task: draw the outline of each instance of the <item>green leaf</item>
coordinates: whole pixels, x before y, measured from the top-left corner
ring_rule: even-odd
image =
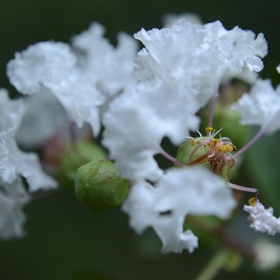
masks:
[[[91,211],[95,213],[102,212],[108,208],[120,205],[128,193],[130,182],[120,177],[114,166],[112,162],[105,158],[95,161],[91,162],[83,166],[78,169],[76,178],[75,183],[75,193],[78,200],[83,205]]]

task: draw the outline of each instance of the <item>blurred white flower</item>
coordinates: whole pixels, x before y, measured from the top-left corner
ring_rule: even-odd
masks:
[[[52,92],[64,107],[69,117],[81,128],[85,122],[90,123],[94,135],[97,136],[100,130],[100,107],[106,102],[108,95],[112,96],[121,91],[130,78],[132,69],[132,59],[136,52],[136,43],[127,35],[122,32],[119,36],[119,44],[116,49],[103,37],[104,29],[101,25],[93,24],[88,31],[74,37],[73,43],[76,48],[86,53],[87,57],[86,61],[83,66],[81,56],[76,57],[69,45],[58,42],[42,42],[31,46],[21,53],[16,53],[15,58],[8,63],[7,68],[7,74],[11,82],[21,94],[45,94],[45,87]]]
[[[18,175],[25,177],[29,185],[29,189],[31,192],[41,189],[47,189],[54,188],[58,185],[53,179],[45,174],[42,170],[37,155],[33,153],[26,153],[19,150],[15,140],[15,134],[20,124],[20,122],[25,110],[23,100],[9,100],[7,91],[1,88],[0,93],[0,159],[1,157],[0,166],[0,175],[3,181],[10,184],[15,180]]]
[[[94,134],[98,134],[100,126],[98,106],[102,104],[105,99],[101,92],[97,91],[95,78],[83,75],[75,68],[76,58],[67,44],[51,42],[42,42],[31,46],[21,53],[17,53],[14,59],[9,62],[7,66],[7,74],[12,84],[16,87],[18,91],[24,94],[44,94],[46,90],[40,90],[44,87],[48,88],[57,98],[61,103],[72,120],[76,122],[80,128],[85,121],[91,124]]]
[[[254,260],[255,268],[258,270],[268,270],[276,268],[280,263],[280,246],[266,239],[260,239],[253,245],[253,249],[256,255],[256,257]]]
[[[279,87],[275,90],[272,85],[270,80],[258,80],[254,86],[251,89],[249,93],[245,93],[236,103],[232,105],[233,109],[238,111],[241,115],[241,119],[240,121],[242,125],[258,125],[262,127],[266,127],[266,133],[273,133],[280,128],[280,89]]]
[[[25,221],[25,216],[22,211],[22,207],[29,201],[29,196],[24,187],[21,180],[20,176],[17,176],[15,180],[10,184],[3,182],[0,178],[0,239],[6,239],[23,237],[24,233],[22,226]]]
[[[175,23],[180,19],[183,18],[187,21],[193,24],[197,24],[201,25],[203,24],[201,19],[198,15],[191,13],[187,13],[177,14],[171,13],[163,16],[163,21],[164,27],[168,27],[166,28],[173,27],[171,26]]]
[[[23,236],[23,232],[22,225],[25,221],[25,217],[21,209],[29,201],[29,196],[24,187],[20,176],[25,178],[29,186],[29,192],[51,189],[56,187],[57,185],[56,181],[43,172],[39,162],[38,156],[34,153],[26,153],[21,151],[18,147],[15,140],[15,135],[17,130],[20,125],[21,119],[25,111],[25,105],[23,100],[10,100],[8,97],[8,93],[5,89],[0,89],[0,174],[0,239],[6,239]]]
[[[133,59],[137,52],[138,46],[136,41],[129,35],[123,32],[118,33],[118,44],[116,48],[109,43],[108,39],[104,38],[105,28],[101,25],[97,23],[92,23],[88,29],[80,34],[73,37],[72,42],[73,46],[82,53],[82,55],[78,53],[78,61],[80,64],[83,71],[97,78],[97,84],[98,88],[107,95],[114,96],[124,88],[129,81],[131,76]]]

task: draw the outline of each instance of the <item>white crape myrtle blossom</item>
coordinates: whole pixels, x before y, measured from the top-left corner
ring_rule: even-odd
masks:
[[[148,179],[154,182],[163,171],[159,168],[153,156],[160,152],[160,143],[165,136],[170,138],[175,145],[181,144],[189,130],[194,130],[198,129],[199,119],[195,116],[198,106],[191,88],[186,84],[175,84],[173,80],[168,82],[163,80],[158,79],[153,81],[137,84],[132,82],[130,86],[126,88],[124,92],[112,101],[107,112],[104,115],[103,121],[105,128],[103,142],[104,146],[108,148],[110,157],[115,160],[115,166],[123,177],[132,180],[137,180]]]
[[[165,174],[160,177],[157,183],[153,186],[147,182],[143,181],[139,181],[133,185],[127,199],[123,202],[122,207],[123,211],[127,213],[130,218],[129,222],[131,227],[139,234],[149,227],[152,227],[161,239],[163,244],[162,251],[164,253],[172,252],[181,253],[184,249],[188,249],[190,253],[198,246],[198,238],[189,230],[184,231],[183,227],[185,219],[188,214],[193,215],[215,215],[221,219],[225,219],[229,217],[236,204],[231,191],[227,186],[225,181],[204,168],[198,167],[189,167],[168,170]]]
[[[20,123],[26,108],[23,100],[10,100],[8,97],[8,92],[2,88],[0,91],[0,239],[5,239],[22,237],[24,233],[22,227],[25,220],[25,217],[21,209],[29,200],[29,196],[23,185],[21,176],[25,178],[29,186],[29,192],[44,190],[55,188],[57,184],[55,180],[48,176],[43,172],[36,154],[22,152],[18,147],[15,140],[15,135]]]
[[[249,214],[248,220],[251,221],[250,227],[254,229],[256,231],[258,231],[262,233],[266,233],[271,235],[275,235],[275,234],[280,232],[280,218],[276,218],[273,214],[273,208],[269,207],[271,208],[265,209],[264,205],[257,199],[253,198],[249,201],[249,205],[245,205],[244,207],[244,211],[248,212]]]
[[[113,96],[120,92],[130,80],[132,69],[132,61],[138,50],[138,44],[131,36],[121,31],[117,36],[118,40],[118,44],[116,48],[108,42],[108,39],[104,38],[105,28],[101,25],[97,23],[92,23],[88,29],[80,34],[73,37],[72,42],[74,48],[82,52],[82,55],[77,54],[78,58],[78,62],[84,72],[96,77],[98,77],[97,86],[105,95]]]
[[[76,122],[80,128],[84,122],[88,122],[92,127],[94,134],[97,135],[100,128],[100,124],[98,108],[104,101],[104,97],[101,92],[96,89],[96,79],[85,75],[75,68],[76,58],[67,44],[52,42],[42,42],[31,46],[21,53],[16,53],[15,58],[8,63],[7,68],[7,74],[11,82],[16,88],[20,92],[24,94],[44,94],[47,87],[57,98],[61,103],[72,120]]]
[[[255,40],[255,34],[250,31],[245,31],[237,27],[231,30],[227,31],[219,21],[203,25],[194,25],[182,18],[169,28],[164,28],[160,30],[154,29],[147,31],[143,29],[133,36],[145,45],[145,49],[139,52],[134,62],[134,70],[133,74],[138,80],[143,81],[153,79],[156,77],[167,80],[174,80],[178,83],[187,80],[197,95],[197,98],[201,106],[205,105],[217,90],[220,83],[229,70],[235,74],[241,73],[246,66],[249,70],[258,72],[262,70],[263,64],[259,57],[264,57],[267,52],[267,44],[262,33]]]
[[[24,187],[21,180],[20,176],[17,176],[15,180],[10,184],[4,182],[0,178],[0,239],[4,240],[12,238],[19,238],[24,236],[24,232],[22,226],[26,219],[24,214],[22,208],[29,200],[29,196]]]
[[[35,153],[26,153],[19,150],[15,140],[15,134],[20,124],[21,119],[24,113],[25,109],[23,100],[9,100],[7,91],[1,88],[0,93],[0,159],[0,176],[4,182],[11,184],[16,179],[18,175],[22,175],[27,181],[29,185],[29,191],[31,192],[43,189],[49,189],[54,188],[58,185],[53,179],[45,174],[42,170],[39,162],[38,157]]]
[[[70,119],[76,123],[81,128],[85,122],[90,124],[94,135],[97,136],[100,130],[100,107],[106,103],[108,96],[112,96],[121,91],[130,78],[132,69],[131,65],[133,57],[136,53],[136,42],[133,42],[131,37],[123,33],[119,35],[119,44],[116,49],[103,37],[104,29],[101,25],[93,24],[89,30],[75,37],[73,41],[75,48],[86,53],[86,60],[83,62],[80,55],[76,56],[69,45],[58,42],[43,42],[30,46],[22,52],[15,54],[15,58],[8,63],[7,68],[7,74],[11,82],[21,94],[45,94],[46,88],[53,93],[63,106],[67,113]]]
[[[217,62],[221,68],[223,66],[236,73],[240,73],[244,65],[248,67],[250,71],[254,71],[258,72],[263,69],[263,63],[261,59],[267,54],[267,43],[265,39],[263,34],[261,32],[255,39],[255,34],[249,30],[243,30],[237,26],[230,30],[225,29],[220,21],[216,21],[216,22],[205,24],[206,36],[206,41],[213,47],[218,47]]]
[[[279,87],[275,90],[272,85],[270,80],[261,80],[259,79],[256,83],[251,89],[249,93],[245,93],[236,103],[232,105],[232,108],[240,113],[241,117],[240,121],[242,125],[258,125],[265,129],[265,132],[269,133],[273,133],[280,128],[280,89]]]
[[[270,270],[276,268],[280,263],[280,245],[276,245],[278,244],[272,242],[267,239],[260,239],[253,245],[253,249],[256,255],[256,257],[254,260],[254,264],[256,269],[259,270]]]

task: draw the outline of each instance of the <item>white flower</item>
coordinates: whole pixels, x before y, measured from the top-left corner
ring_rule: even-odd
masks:
[[[39,91],[42,85],[46,87],[50,87],[60,82],[69,76],[76,62],[76,58],[74,54],[72,54],[68,45],[60,42],[42,42],[30,46],[25,50],[20,53],[15,53],[15,59],[11,60],[7,65],[7,74],[12,85],[14,85],[19,92],[25,94],[33,94]]]
[[[280,246],[265,239],[260,239],[253,245],[253,249],[256,255],[256,257],[254,260],[255,268],[258,270],[268,270],[276,268],[279,265],[280,261]]]
[[[218,48],[218,52],[217,61],[219,65],[227,68],[236,73],[240,73],[244,65],[248,67],[250,71],[254,71],[258,72],[263,69],[263,62],[259,57],[263,58],[267,53],[267,43],[262,33],[259,34],[255,40],[255,35],[252,31],[248,30],[243,30],[238,27],[234,27],[233,29],[229,31],[225,29],[220,21],[215,22],[206,24],[205,26],[207,42],[213,47]]]
[[[78,56],[81,65],[85,72],[97,78],[98,87],[106,94],[113,96],[124,88],[130,79],[132,70],[132,62],[137,50],[137,42],[130,36],[122,32],[118,34],[118,44],[116,48],[109,43],[107,39],[103,37],[106,29],[101,25],[97,23],[92,23],[89,28],[89,29],[78,35],[74,36],[72,42],[74,47],[80,51],[82,51],[85,56]]]
[[[248,212],[249,214],[248,220],[251,221],[250,227],[254,229],[256,231],[258,231],[262,233],[266,233],[271,235],[275,235],[278,232],[280,232],[280,218],[277,219],[273,214],[273,208],[271,208],[265,209],[263,205],[260,201],[255,199],[251,199],[250,201],[250,205],[245,205],[244,207],[244,211]]]
[[[184,220],[188,214],[195,215],[215,215],[223,219],[228,218],[235,205],[231,190],[227,186],[226,182],[217,176],[200,167],[193,167],[189,168],[171,169],[166,174],[161,177],[154,187],[146,182],[140,181],[133,185],[128,197],[123,203],[122,208],[130,217],[130,226],[138,233],[142,233],[147,227],[153,227],[161,239],[163,244],[162,253],[172,252],[181,253],[183,249],[187,249],[191,252],[198,247],[198,240],[190,230],[183,231]]]
[[[17,128],[19,127],[22,116],[25,110],[24,104],[22,100],[9,100],[6,90],[2,89],[0,91],[0,164],[0,175],[3,181],[11,185],[18,175],[24,176],[29,184],[29,191],[35,191],[39,189],[47,189],[56,187],[57,183],[52,178],[48,176],[42,171],[37,155],[32,153],[26,153],[19,150],[14,138]]]
[[[245,93],[232,107],[233,109],[238,111],[241,115],[241,124],[246,125],[250,124],[253,125],[259,125],[262,127],[269,126],[265,129],[267,133],[272,133],[280,128],[280,88],[274,90],[270,80],[258,80],[254,86],[251,89],[250,93]]]
[[[3,182],[0,178],[0,239],[6,239],[23,237],[24,233],[22,226],[25,220],[25,216],[22,211],[22,207],[29,201],[29,196],[25,190],[20,177],[18,175],[15,180],[10,184]]]
[[[203,26],[197,25],[193,25],[182,18],[170,28],[164,28],[160,30],[154,29],[147,31],[143,29],[133,36],[144,44],[146,49],[139,52],[134,62],[134,69],[133,76],[142,81],[159,77],[167,81],[173,80],[178,83],[182,81],[189,84],[193,89],[196,94],[201,106],[205,105],[212,95],[217,82],[215,76],[217,72],[215,60],[215,50],[210,48],[208,44],[205,44],[205,31]]]
[[[140,41],[146,46],[146,51],[140,51],[134,61],[134,76],[141,81],[158,77],[167,80],[174,80],[178,83],[182,80],[190,85],[196,93],[199,102],[201,106],[205,105],[212,95],[216,92],[221,81],[230,69],[232,75],[240,73],[244,70],[244,66],[248,67],[250,71],[261,71],[263,67],[263,63],[258,56],[262,57],[266,55],[267,49],[267,44],[261,33],[256,39],[254,33],[250,31],[245,31],[237,27],[229,31],[226,30],[219,21],[204,25],[193,25],[182,18],[170,28],[154,29],[147,31],[143,29],[133,36]]]
[[[153,81],[137,85],[131,84],[121,95],[111,102],[109,109],[104,116],[103,122],[105,127],[103,143],[109,150],[111,158],[115,159],[115,165],[123,177],[128,178],[132,180],[147,179],[155,181],[161,173],[153,156],[160,152],[160,144],[164,136],[168,136],[175,145],[181,144],[188,130],[196,130],[198,126],[199,121],[195,114],[198,107],[197,103],[194,98],[191,89],[182,84],[175,84],[171,81],[167,82],[158,79]]]
[[[45,93],[44,87],[48,88],[57,98],[61,103],[70,117],[81,127],[84,122],[88,122],[92,127],[94,134],[97,135],[100,128],[99,111],[98,106],[102,105],[105,99],[102,93],[96,87],[96,78],[91,76],[86,75],[77,69],[75,64],[77,59],[75,55],[71,52],[70,48],[67,44],[51,42],[42,42],[31,46],[21,53],[17,53],[14,60],[10,61],[7,66],[7,74],[10,78],[10,82],[16,87],[18,91],[24,94],[32,94],[34,93],[41,94]]]

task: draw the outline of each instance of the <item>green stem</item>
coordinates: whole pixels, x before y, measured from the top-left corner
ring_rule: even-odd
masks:
[[[195,280],[210,280],[214,278],[218,273],[225,265],[227,258],[227,252],[224,250],[219,250],[210,261],[198,276],[198,277],[195,278]]]

